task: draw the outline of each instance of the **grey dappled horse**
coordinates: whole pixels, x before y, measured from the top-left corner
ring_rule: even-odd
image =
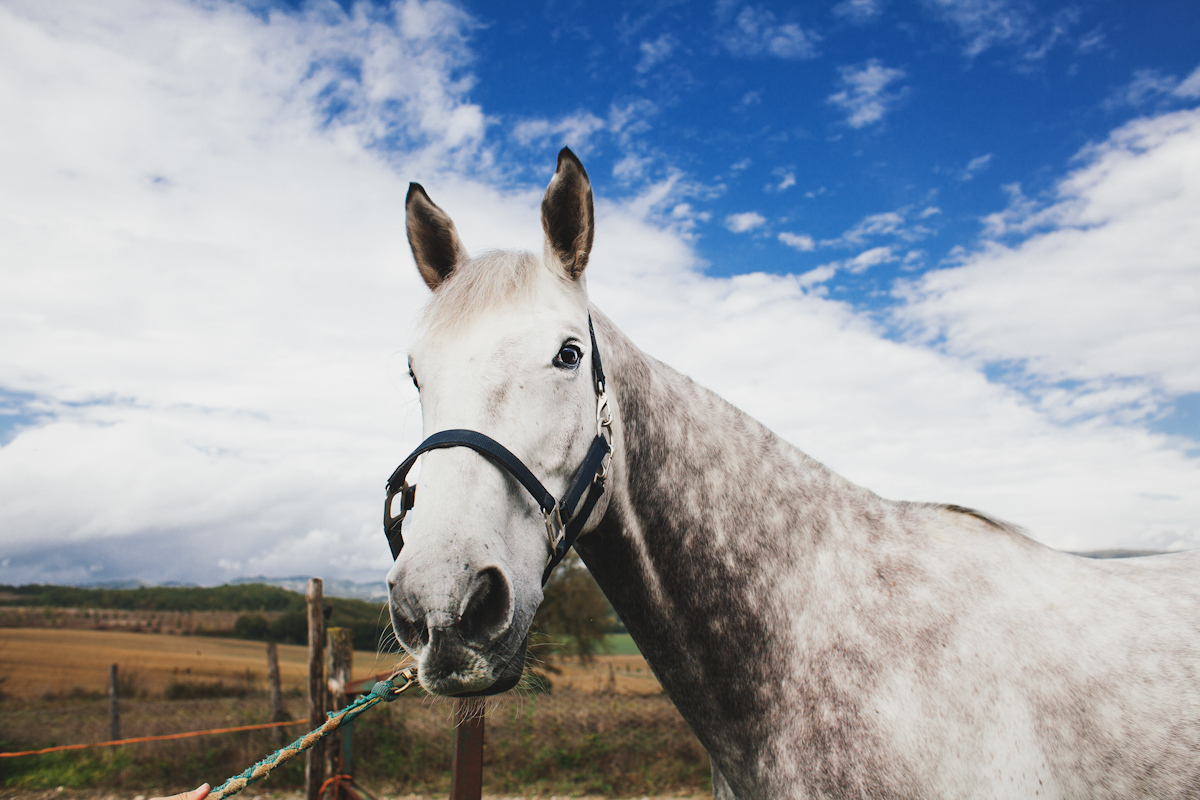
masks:
[[[594,230],[590,181],[575,156],[564,149],[542,203],[545,252],[467,255],[450,218],[414,183],[407,204],[407,230],[417,266],[433,293],[410,357],[427,435],[452,429],[477,431],[511,451],[557,497],[564,495],[598,434],[612,439],[604,491],[583,526],[577,549],[675,704],[712,757],[715,798],[1120,797],[1200,797],[1200,553],[1112,561],[1089,560],[1051,550],[983,514],[956,506],[889,501],[838,476],[710,392],[640,351],[588,301],[584,278]],[[520,677],[528,628],[542,596],[540,579],[560,531],[510,472],[467,446],[427,452],[416,498],[403,523],[403,548],[388,575],[393,623],[400,642],[418,661],[422,686],[437,695],[488,694],[510,687]],[[603,364],[611,426],[598,427],[590,320]]]

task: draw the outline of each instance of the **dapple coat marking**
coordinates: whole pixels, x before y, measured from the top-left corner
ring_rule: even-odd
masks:
[[[425,435],[449,428],[477,429],[507,446],[559,497],[595,433],[595,397],[589,377],[588,313],[593,318],[614,415],[612,475],[577,548],[673,701],[712,757],[715,798],[1200,798],[1200,554],[1188,553],[1113,561],[1090,560],[1054,551],[980,512],[955,506],[889,501],[838,476],[715,395],[639,350],[587,298],[584,274],[594,232],[590,182],[576,158],[564,149],[543,202],[544,253],[467,254],[449,217],[415,184],[408,200],[408,232],[417,266],[434,293],[409,360],[421,393]],[[419,486],[421,499],[404,523],[405,547],[388,575],[393,623],[401,643],[419,662],[421,683],[434,694],[483,691],[514,671],[541,594],[539,577],[550,553],[543,521],[529,497],[510,476],[461,447],[427,453]],[[581,349],[583,364],[567,370],[556,356],[567,346]]]

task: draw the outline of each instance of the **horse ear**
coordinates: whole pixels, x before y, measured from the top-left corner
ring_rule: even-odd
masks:
[[[564,147],[559,153],[556,171],[550,182],[542,202],[542,222],[548,245],[572,280],[578,280],[587,266],[594,235],[594,215],[592,189],[585,169],[570,149]]]
[[[406,199],[406,226],[408,238],[418,270],[430,289],[434,290],[451,275],[460,260],[467,257],[466,251],[449,216],[429,198],[422,186],[416,183],[411,183]]]

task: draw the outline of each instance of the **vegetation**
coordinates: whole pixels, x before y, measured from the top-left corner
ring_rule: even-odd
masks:
[[[0,586],[0,606],[33,606],[47,609],[65,608],[113,609],[143,612],[216,611],[246,612],[238,617],[232,629],[196,630],[192,633],[303,645],[307,643],[307,619],[306,600],[301,593],[263,584],[231,584],[214,587],[144,587],[133,589],[101,589],[46,585]],[[355,599],[325,597],[326,625],[352,628],[355,649],[372,650],[379,648],[390,628],[384,605]]]
[[[297,597],[303,604],[303,597],[294,592],[262,584],[232,584],[215,587],[144,587],[132,589],[106,589],[32,584],[13,587],[0,585],[0,605],[119,609],[153,611],[285,611],[293,607]]]
[[[578,657],[584,661],[589,661],[605,647],[605,638],[617,625],[616,617],[609,602],[576,553],[572,550],[557,568],[544,588],[544,600],[537,613],[533,625],[533,642],[540,648]]]
[[[490,702],[484,772],[485,794],[645,796],[683,789],[701,792],[710,788],[706,753],[665,696],[625,696],[602,693],[562,692],[551,695],[507,697]],[[22,796],[59,787],[166,796],[206,781],[215,784],[245,768],[279,746],[276,733],[266,730],[0,760],[0,786],[5,796]],[[355,780],[377,793],[446,795],[449,788],[452,748],[450,703],[408,697],[366,713],[356,724],[354,735]],[[0,705],[0,714],[8,723],[0,734],[0,750],[10,751],[107,738],[107,701],[101,698]],[[128,702],[122,708],[123,735],[137,736],[258,723],[267,719],[267,701],[260,693],[241,698]],[[299,786],[303,781],[303,758],[263,782],[264,791]]]

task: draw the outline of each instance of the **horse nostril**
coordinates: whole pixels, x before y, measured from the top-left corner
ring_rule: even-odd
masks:
[[[392,615],[393,629],[398,640],[410,650],[416,650],[428,643],[430,636],[426,620],[422,618],[417,620],[410,620],[404,612],[394,609]]]
[[[469,590],[460,619],[461,632],[465,640],[484,643],[494,640],[507,630],[511,622],[512,612],[512,595],[507,578],[497,567],[488,567],[478,573]]]

